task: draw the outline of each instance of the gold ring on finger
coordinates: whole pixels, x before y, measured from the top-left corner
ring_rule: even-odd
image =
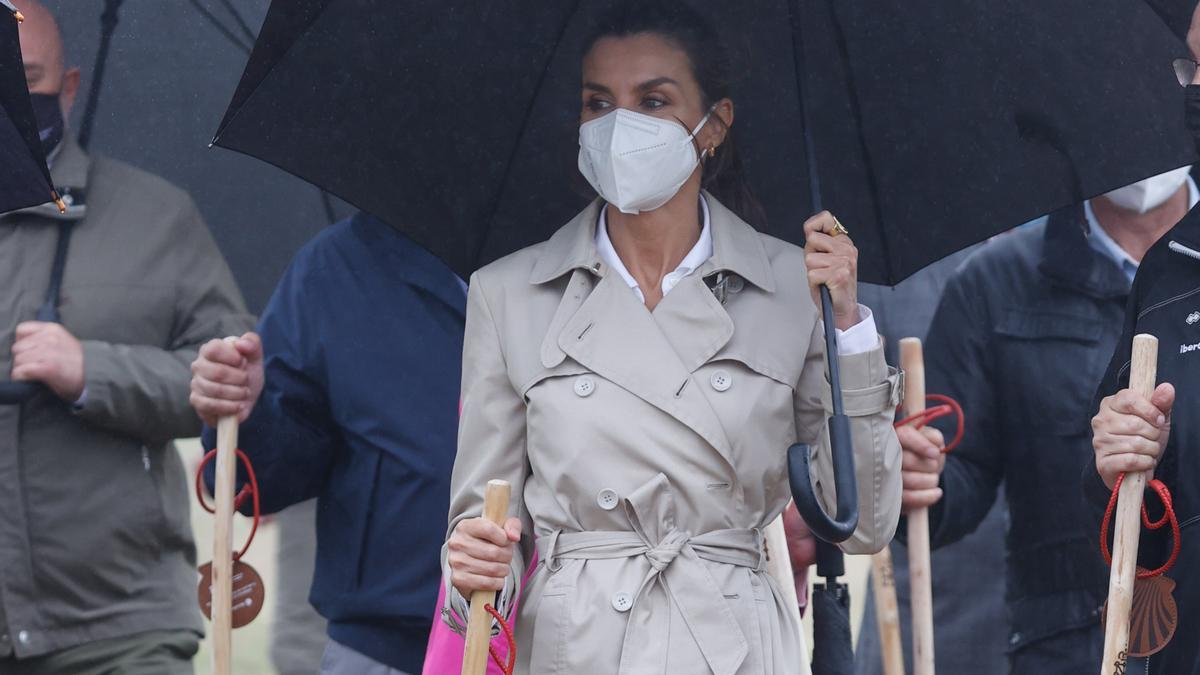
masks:
[[[831,231],[832,236],[837,236],[842,235],[849,236],[849,232],[836,217],[833,217],[834,225]]]

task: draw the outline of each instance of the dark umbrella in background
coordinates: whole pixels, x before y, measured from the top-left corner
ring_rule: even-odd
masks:
[[[29,96],[20,49],[18,25],[21,19],[19,12],[6,0],[0,0],[0,213],[59,200],[52,184]]]
[[[1146,5],[1131,0],[965,1],[694,0],[721,31],[741,64],[733,95],[737,105],[737,139],[749,176],[768,213],[766,232],[800,244],[804,219],[823,203],[847,224],[860,248],[860,280],[892,284],[935,260],[1039,215],[1194,160],[1170,63],[1179,47]],[[573,190],[581,41],[607,2],[502,0],[278,0],[272,3],[252,56],[217,132],[215,144],[258,157],[318,185],[391,223],[439,256],[462,276],[510,251],[545,239],[580,209],[587,198]],[[792,449],[802,480],[793,480],[798,507],[815,534],[828,541],[844,541],[856,523],[853,461],[846,433],[839,431],[832,442],[839,507],[834,518],[826,515],[807,481],[807,451]],[[831,587],[827,629],[849,638],[837,556],[829,556],[823,572]],[[837,400],[831,428],[846,426]],[[825,672],[841,672],[842,649]],[[830,357],[835,392],[837,359]],[[829,354],[836,354],[829,324]]]
[[[190,192],[227,259],[252,312],[260,312],[294,252],[326,225],[350,212],[350,208],[300,180],[258,162],[208,149],[214,119],[219,118],[235,88],[268,5],[268,0],[110,0],[86,2],[75,0],[43,0],[62,24],[68,64],[82,67],[82,86],[70,123],[91,152],[103,154],[157,174]]]
[[[18,25],[24,18],[7,0],[0,0],[0,214],[38,205],[47,205],[51,213],[64,213],[66,206],[53,186],[40,137],[38,124],[30,100],[21,52]],[[40,383],[8,380],[0,378],[0,405],[18,404],[28,399],[42,387]],[[39,309],[35,318],[40,321],[57,321],[57,284],[53,282],[62,278],[53,273],[49,299]],[[54,266],[58,270],[65,255],[64,237],[59,236],[60,243]]]

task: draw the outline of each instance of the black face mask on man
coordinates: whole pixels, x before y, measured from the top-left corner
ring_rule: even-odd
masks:
[[[50,94],[31,94],[30,99],[32,103],[34,115],[39,127],[39,136],[45,154],[48,158],[62,141],[65,130],[65,121],[63,117],[58,95]]]
[[[1200,153],[1200,85],[1193,85],[1186,85],[1185,92],[1185,122],[1192,135],[1198,151]]]

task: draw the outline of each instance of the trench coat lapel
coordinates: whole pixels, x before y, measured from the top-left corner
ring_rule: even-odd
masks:
[[[540,355],[543,366],[552,369],[567,356],[682,422],[706,440],[732,465],[732,446],[709,402],[693,374],[729,343],[735,329],[733,321],[703,279],[719,271],[734,272],[768,293],[776,290],[770,264],[758,233],[706,193],[714,244],[714,256],[697,271],[681,280],[651,314],[616,272],[604,265],[595,248],[595,228],[602,202],[597,200],[546,242],[529,281],[540,285],[572,273],[542,344]]]
[[[616,272],[603,276],[557,336],[557,343],[562,352],[596,373],[670,415],[696,432],[718,451],[732,467],[732,449],[729,439],[692,374],[694,368],[685,363],[660,325]],[[723,345],[732,333],[732,324],[727,315],[722,320],[714,319],[693,322],[675,320],[678,333],[690,323],[713,335],[689,341],[677,335],[677,340],[688,348],[687,355],[693,362],[717,343]],[[701,310],[712,314],[714,309],[700,304]],[[718,303],[714,311],[724,314]],[[701,281],[694,280],[706,291]],[[706,358],[694,365],[702,365]]]

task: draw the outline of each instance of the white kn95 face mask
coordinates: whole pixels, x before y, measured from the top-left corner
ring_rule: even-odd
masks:
[[[1154,176],[1153,176],[1105,194],[1108,199],[1123,209],[1141,214],[1144,214],[1166,203],[1186,181],[1192,166],[1186,166]]]
[[[636,214],[657,209],[673,198],[694,171],[702,156],[697,154],[692,140],[713,114],[711,108],[690,134],[677,122],[619,108],[601,117],[582,124],[579,131],[579,170],[601,197],[624,213]]]

